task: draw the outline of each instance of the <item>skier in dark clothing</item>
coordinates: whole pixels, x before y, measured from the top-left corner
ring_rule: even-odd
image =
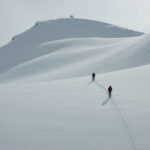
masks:
[[[111,94],[112,90],[111,84],[108,88],[108,97],[111,98]]]
[[[95,78],[96,74],[94,73],[92,73],[92,81],[95,81]]]

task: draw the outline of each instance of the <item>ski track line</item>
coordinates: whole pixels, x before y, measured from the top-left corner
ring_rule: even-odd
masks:
[[[114,99],[111,98],[111,101],[113,105],[117,111],[121,120],[121,121],[123,124],[126,130],[131,141],[132,146],[133,150],[137,150],[135,139],[127,123],[127,122],[121,112],[119,108],[115,102]],[[104,86],[96,82],[95,83],[96,85],[101,88],[106,92],[108,91],[104,88]],[[105,104],[109,101],[107,99],[107,102]]]
[[[127,131],[128,135],[131,140],[131,142],[133,150],[137,150],[136,145],[135,139],[132,133],[131,132],[131,131],[127,123],[127,122],[123,116],[119,108],[116,104],[114,100],[114,99],[111,98],[111,101],[113,105],[117,111],[124,126]]]

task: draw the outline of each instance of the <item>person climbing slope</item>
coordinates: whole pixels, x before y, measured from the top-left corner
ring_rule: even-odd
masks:
[[[112,93],[112,89],[111,84],[108,88],[108,96],[110,99],[112,94],[110,93]]]
[[[96,74],[94,73],[92,73],[92,81],[95,81],[95,78]]]

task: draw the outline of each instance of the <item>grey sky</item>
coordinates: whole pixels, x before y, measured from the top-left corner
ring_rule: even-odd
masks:
[[[0,31],[0,45],[5,44],[10,41],[13,36],[26,30],[32,26],[37,21],[54,19],[58,18],[67,17],[71,14],[78,18],[84,18],[102,21],[129,28],[140,31],[149,32],[150,30],[150,1],[148,0],[0,0],[0,17],[1,21],[0,26],[1,24]]]

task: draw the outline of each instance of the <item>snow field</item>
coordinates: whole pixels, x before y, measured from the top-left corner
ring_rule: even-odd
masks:
[[[104,90],[111,84],[113,88],[113,99],[116,103],[128,124],[136,142],[137,149],[148,150],[149,148],[149,136],[148,132],[149,128],[149,109],[150,105],[148,96],[150,96],[148,90],[150,87],[147,83],[149,83],[150,67],[148,64],[147,66],[111,73],[99,75],[96,78],[96,84],[94,83],[90,84],[90,77],[86,77],[54,81],[37,82],[29,83],[25,82],[1,85],[0,90],[0,109],[1,111],[0,116],[1,120],[0,126],[1,130],[0,141],[1,149],[7,150],[11,149],[20,150],[18,149],[26,150],[37,149],[35,150],[50,149],[64,150],[72,148],[74,150],[92,149],[96,150],[100,149],[107,150],[123,149],[122,150],[132,149],[132,144],[127,132],[116,110],[111,103],[111,99],[103,107],[102,104],[107,98],[107,94]]]

